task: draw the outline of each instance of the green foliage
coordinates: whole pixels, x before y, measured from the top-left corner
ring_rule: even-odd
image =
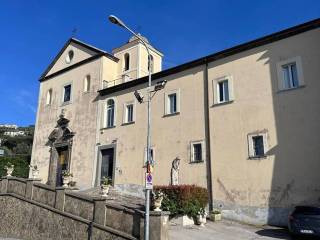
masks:
[[[6,176],[6,172],[5,167],[9,163],[14,165],[14,170],[12,175],[15,176],[20,177],[24,177],[24,178],[28,177],[29,171],[29,164],[30,160],[25,157],[0,157],[0,175],[2,176]]]
[[[73,174],[67,170],[62,170],[62,176],[65,177],[73,177]]]
[[[187,215],[195,219],[198,214],[203,214],[205,208],[208,203],[208,193],[207,189],[193,185],[179,185],[175,186],[156,186],[154,191],[161,191],[165,194],[162,203],[162,209],[166,211],[170,211],[171,218],[178,215]]]
[[[214,214],[221,214],[221,210],[219,209],[214,209],[209,213]]]
[[[111,185],[112,183],[112,179],[109,177],[104,176],[102,179],[101,184],[104,185]]]
[[[8,149],[13,153],[11,154],[18,154],[31,155],[32,144],[33,140],[33,136],[17,136],[13,137],[7,136],[2,136],[3,140],[2,147],[6,147]]]
[[[13,155],[12,150],[5,146],[1,146],[0,148],[4,150],[4,154],[5,156],[12,155],[12,153]]]
[[[20,130],[25,131],[26,135],[24,136],[7,136],[2,134],[9,129],[0,129],[0,137],[2,140],[1,144],[0,149],[4,150],[4,156],[0,158],[0,176],[6,176],[6,170],[4,169],[5,165],[9,162],[14,165],[14,170],[12,175],[19,177],[28,177],[29,169],[29,165],[31,157],[32,146],[33,140],[34,127],[30,126],[28,127],[21,127],[17,129]]]
[[[18,154],[30,154],[30,148],[28,144],[23,142],[21,144],[17,145],[14,149],[15,153]]]

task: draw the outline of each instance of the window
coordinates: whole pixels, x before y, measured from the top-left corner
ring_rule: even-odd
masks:
[[[229,93],[228,80],[223,80],[225,81],[218,82],[218,94],[217,92],[218,98],[218,102],[220,103],[229,101]]]
[[[249,158],[259,158],[264,157],[266,156],[267,146],[267,134],[264,130],[264,132],[262,132],[254,134],[250,134],[248,135],[249,151]]]
[[[113,99],[109,99],[107,102],[107,107],[106,118],[107,122],[106,120],[106,126],[107,128],[114,127],[115,125],[115,101]]]
[[[90,90],[90,85],[91,79],[90,75],[87,75],[84,80],[84,92],[89,92]]]
[[[297,68],[296,63],[292,63],[282,66],[283,78],[283,85],[285,89],[294,88],[299,86],[297,71]]]
[[[130,56],[127,52],[124,56],[124,71],[128,71],[129,70],[130,60]]]
[[[152,147],[150,149],[150,161],[151,165],[154,165],[155,161],[155,149],[156,148]],[[145,159],[145,165],[147,165],[147,148],[145,148],[145,156],[144,161]]]
[[[71,98],[71,84],[67,84],[69,85],[65,85],[64,88],[63,102],[70,102]]]
[[[168,108],[169,112],[167,113],[172,114],[177,112],[177,97],[176,93],[172,93],[174,94],[169,94],[168,97]]]
[[[50,105],[52,101],[52,89],[50,89],[47,91],[46,100],[46,105]]]
[[[166,93],[165,94],[165,115],[175,114],[180,112],[180,91],[178,90],[172,90],[174,91],[170,91]]]
[[[124,124],[129,123],[133,123],[135,120],[134,106],[134,102],[128,102],[130,103],[125,103],[124,105],[124,109],[123,122]]]
[[[213,80],[214,98],[214,104],[217,104],[231,102],[233,99],[233,78],[230,76],[226,77],[224,77]]]
[[[127,114],[127,122],[132,122],[133,120],[133,104],[129,104],[129,106],[128,104],[126,108]]]
[[[72,50],[68,51],[68,52],[65,60],[67,64],[71,63],[72,60],[74,56],[74,54],[73,50]]]
[[[254,156],[263,156],[264,154],[264,149],[263,136],[255,136],[253,137],[252,138],[253,146],[253,150]]]
[[[279,90],[284,90],[297,88],[303,85],[304,85],[303,78],[301,60],[300,56],[283,61],[279,62],[277,65],[278,74],[279,86]]]
[[[193,147],[193,152],[194,156],[193,160],[196,162],[202,161],[202,148],[201,143],[196,143],[198,144],[194,144]]]
[[[205,156],[204,141],[198,141],[194,142],[191,142],[191,162],[194,163],[201,162],[205,161]]]

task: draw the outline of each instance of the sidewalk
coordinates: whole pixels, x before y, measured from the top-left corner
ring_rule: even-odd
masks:
[[[252,226],[244,225],[235,222],[227,221],[215,222],[208,221],[205,227],[195,226],[186,227],[170,225],[169,236],[169,240],[195,240],[193,239],[202,240],[253,240],[270,240],[274,239],[279,240],[287,240],[291,239],[286,229],[268,227],[264,228],[260,228]]]

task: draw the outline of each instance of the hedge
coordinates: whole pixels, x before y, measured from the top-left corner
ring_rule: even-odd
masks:
[[[164,193],[164,197],[163,199],[161,208],[165,211],[170,211],[170,216],[173,217],[180,215],[187,215],[190,217],[195,218],[199,213],[203,214],[204,210],[208,203],[208,192],[206,188],[201,187],[194,185],[178,185],[174,186],[170,185],[171,186],[155,186],[153,191],[160,191]]]

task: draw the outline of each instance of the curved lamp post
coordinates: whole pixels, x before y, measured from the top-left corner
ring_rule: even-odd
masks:
[[[151,134],[150,130],[151,122],[151,72],[151,57],[150,50],[148,45],[143,38],[133,31],[123,23],[120,19],[113,15],[110,15],[109,18],[110,22],[119,26],[126,29],[141,41],[145,47],[147,51],[148,55],[148,71],[149,77],[147,93],[148,93],[147,104],[148,114],[147,123],[148,121],[147,132],[147,173],[150,173],[151,153]],[[150,201],[150,189],[146,189],[145,204],[145,218],[144,225],[145,223],[144,234],[144,238],[145,240],[149,240],[149,223]]]

